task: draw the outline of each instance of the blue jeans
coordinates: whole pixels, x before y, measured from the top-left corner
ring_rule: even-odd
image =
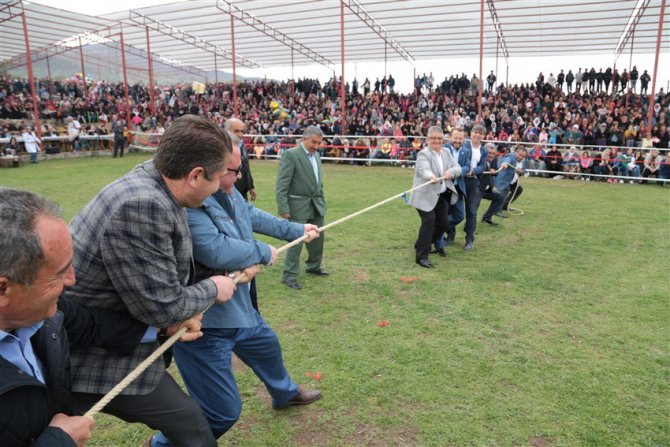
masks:
[[[37,163],[37,152],[33,152],[29,154],[31,164],[32,163]]]
[[[248,366],[265,385],[272,398],[272,406],[282,406],[298,394],[298,387],[292,380],[284,365],[279,339],[272,329],[259,317],[260,324],[254,327],[234,329],[219,329],[207,328],[203,329],[204,335],[198,340],[188,343],[178,343],[174,345],[174,356],[179,370],[190,395],[199,403],[215,437],[219,438],[235,424],[241,414],[242,404],[232,367],[232,356],[233,352]]]

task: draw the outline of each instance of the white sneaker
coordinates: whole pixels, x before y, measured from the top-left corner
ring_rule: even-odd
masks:
[[[587,177],[586,180],[588,182],[590,182],[590,177]]]
[[[634,181],[632,180],[629,181],[630,184],[634,184]]]
[[[624,182],[621,178],[619,181],[620,184],[623,184]]]

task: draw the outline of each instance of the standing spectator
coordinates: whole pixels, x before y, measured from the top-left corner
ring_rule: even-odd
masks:
[[[68,125],[67,130],[68,139],[72,145],[72,149],[76,152],[80,149],[80,143],[81,125],[78,120],[71,118],[70,117]]]
[[[569,71],[565,78],[567,87],[567,92],[569,95],[572,91],[572,85],[575,79],[575,75],[573,74],[571,70],[569,70]]]
[[[597,76],[595,69],[593,66],[589,72],[588,77],[589,92],[593,93],[595,89],[595,84]]]
[[[581,86],[583,81],[583,77],[584,73],[583,74],[580,67],[578,72],[575,76],[575,82],[576,84],[575,89],[576,93],[581,93]]]
[[[37,158],[38,152],[41,152],[41,146],[42,142],[35,134],[34,130],[27,126],[21,135],[25,146],[25,150],[29,153],[30,162],[37,165]]]
[[[367,98],[370,92],[370,89],[371,85],[369,80],[366,76],[366,78],[363,84],[364,97]]]
[[[127,129],[126,125],[124,120],[120,118],[112,122],[112,131],[114,138],[113,158],[116,158],[118,153],[122,159],[126,142],[126,138],[125,136]]]
[[[229,132],[233,144],[240,148],[242,160],[241,176],[236,180],[235,185],[236,189],[240,192],[246,201],[250,200],[255,201],[257,197],[252,174],[250,169],[249,154],[244,144],[243,139],[245,125],[243,121],[235,118],[229,118],[224,125],[224,129]]]
[[[637,81],[639,77],[639,73],[635,65],[633,67],[630,73],[630,80],[633,93],[636,93],[636,89]]]
[[[612,80],[613,75],[611,67],[608,67],[605,71],[603,78],[605,89],[604,91],[607,95],[609,92],[609,87],[610,83]]]
[[[564,80],[565,80],[565,75],[563,69],[561,69],[561,70],[557,77],[557,85],[558,89],[562,92]]]
[[[493,91],[493,87],[495,83],[497,78],[496,77],[493,70],[492,70],[490,74],[487,76],[488,92],[492,92]]]
[[[596,73],[597,88],[597,92],[600,93],[602,91],[602,87],[604,79],[604,74],[602,70],[602,68],[601,67],[598,73]]]
[[[317,126],[309,126],[303,133],[302,141],[300,145],[285,152],[280,160],[276,181],[276,200],[280,217],[302,224],[312,224],[319,228],[323,226],[327,209],[323,189],[323,181],[320,156],[317,152],[323,142],[323,132]],[[288,250],[285,260],[282,283],[293,289],[302,289],[301,285],[297,281],[297,277],[300,271],[300,254],[303,246],[302,242]],[[308,256],[306,263],[306,272],[318,276],[326,276],[330,274],[321,268],[323,252],[324,237],[322,236],[307,246]]]

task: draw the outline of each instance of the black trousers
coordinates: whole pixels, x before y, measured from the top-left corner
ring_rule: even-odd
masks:
[[[114,142],[113,154],[113,158],[116,158],[118,154],[120,150],[120,157],[123,157],[125,144],[125,139],[115,139]]]
[[[504,202],[504,197],[500,193],[493,191],[492,188],[480,192],[483,199],[490,200],[491,202],[487,210],[483,216],[483,219],[491,219],[493,215],[501,210]]]
[[[449,224],[449,206],[452,192],[448,190],[438,196],[437,204],[434,209],[427,212],[417,209],[421,220],[421,226],[420,226],[417,240],[415,244],[416,254],[416,260],[427,259],[432,244],[436,242],[448,228]]]
[[[204,416],[199,405],[183,391],[170,375],[166,372],[155,390],[145,395],[121,395],[116,397],[104,408],[103,412],[117,417],[131,423],[139,422],[162,432],[174,446],[191,447],[215,447],[217,443],[207,421]],[[83,414],[103,397],[99,394],[79,393],[72,393],[75,414]]]
[[[511,184],[503,191],[500,192],[505,198],[503,206],[503,210],[508,210],[510,203],[516,200],[521,195],[523,191],[523,187],[517,181]]]

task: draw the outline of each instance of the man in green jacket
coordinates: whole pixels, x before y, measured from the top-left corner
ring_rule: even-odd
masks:
[[[323,227],[326,210],[326,204],[323,192],[322,174],[320,157],[317,151],[323,141],[323,133],[317,126],[310,126],[304,131],[301,144],[294,148],[286,150],[282,155],[276,180],[276,198],[279,215],[291,221],[304,224],[309,223],[319,227]],[[300,269],[299,261],[303,243],[288,250],[285,261],[282,283],[293,289],[302,289],[297,280]],[[320,276],[326,276],[330,274],[321,268],[324,238],[322,234],[318,239],[307,245],[308,257],[306,264],[306,272],[312,274]]]

